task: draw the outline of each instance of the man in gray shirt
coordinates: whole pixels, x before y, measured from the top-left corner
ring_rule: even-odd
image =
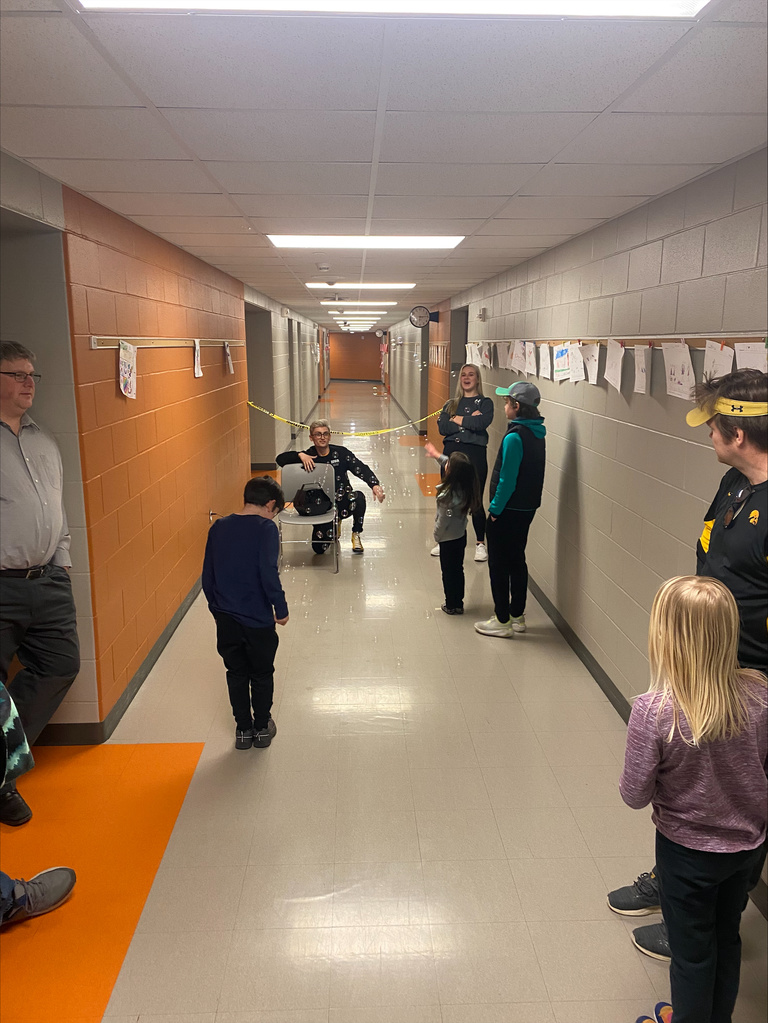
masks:
[[[14,654],[22,664],[9,687],[30,746],[34,743],[63,699],[79,671],[80,662],[75,609],[68,569],[70,539],[63,503],[63,469],[58,447],[29,416],[39,375],[34,372],[34,354],[16,342],[0,341],[0,681],[6,684]],[[11,825],[25,824],[33,814],[13,783],[0,787],[0,822]]]

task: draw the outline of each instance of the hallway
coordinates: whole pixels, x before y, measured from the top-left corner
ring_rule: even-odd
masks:
[[[624,1023],[668,995],[667,966],[639,955],[628,938],[637,921],[610,913],[605,893],[651,868],[654,832],[649,811],[634,812],[622,805],[618,788],[625,724],[541,609],[529,600],[527,633],[506,642],[476,635],[472,622],[490,613],[487,566],[466,560],[467,612],[462,619],[443,615],[439,562],[429,556],[435,499],[424,497],[414,474],[435,468],[404,433],[345,440],[378,473],[387,496],[383,506],[369,502],[362,558],[351,555],[349,521],[344,524],[340,573],[299,546],[289,549],[283,573],[291,620],[279,633],[274,714],[279,733],[268,751],[234,752],[232,719],[211,617],[200,595],[110,739],[111,743],[204,743],[204,749],[103,1019],[112,1023]],[[333,384],[315,414],[328,415],[335,429],[383,429],[405,421],[401,411],[370,384]],[[744,964],[736,1023],[764,1020],[766,946],[762,918],[750,903],[743,922]]]

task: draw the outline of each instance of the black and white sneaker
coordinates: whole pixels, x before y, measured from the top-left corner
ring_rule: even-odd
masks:
[[[637,928],[632,932],[632,941],[636,948],[644,954],[660,961],[671,962],[671,952],[666,925],[662,922]]]
[[[251,748],[253,744],[253,733],[251,729],[245,730],[236,729],[235,748],[237,750],[247,750]]]
[[[623,887],[609,893],[607,899],[609,908],[617,914],[632,916],[641,916],[661,912],[660,904],[658,879],[653,871],[641,874],[632,885]]]
[[[277,731],[276,724],[270,715],[266,728],[253,732],[253,746],[257,748],[265,748],[269,746]]]

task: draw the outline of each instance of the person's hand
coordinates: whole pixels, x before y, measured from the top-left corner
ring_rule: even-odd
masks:
[[[372,493],[376,500],[383,503],[385,496],[383,489],[380,485],[377,485],[372,488]]]
[[[457,416],[452,417],[450,421],[461,427],[463,422],[463,417],[457,415]]]
[[[497,520],[496,516],[489,514],[488,519],[492,522],[496,522]]]
[[[310,472],[315,468],[315,460],[313,456],[311,456],[304,452],[298,452],[299,458],[305,471]]]
[[[424,448],[425,453],[428,457],[435,458],[435,459],[439,458],[439,453],[436,448],[431,442],[427,441]]]
[[[275,615],[275,620],[276,624],[283,626],[289,621],[289,615],[286,615],[283,619],[278,619]]]
[[[479,410],[476,410],[470,414],[473,416],[481,416],[482,414],[483,413]]]

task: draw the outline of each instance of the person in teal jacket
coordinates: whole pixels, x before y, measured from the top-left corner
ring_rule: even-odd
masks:
[[[538,408],[541,398],[538,388],[528,381],[519,381],[508,388],[496,388],[496,394],[504,396],[508,428],[498,452],[491,478],[487,534],[490,580],[495,612],[488,620],[474,623],[476,631],[484,635],[508,638],[515,632],[525,632],[525,611],[528,577],[525,553],[529,529],[541,501],[545,469],[546,449],[545,443],[546,429]]]

